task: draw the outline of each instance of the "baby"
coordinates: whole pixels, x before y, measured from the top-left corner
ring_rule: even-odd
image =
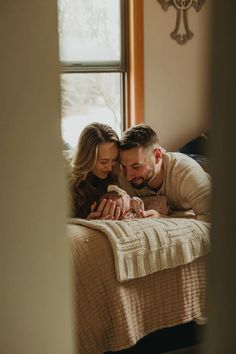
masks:
[[[169,211],[166,198],[163,196],[157,196],[145,197],[144,201],[138,197],[131,197],[122,189],[115,185],[109,185],[107,189],[107,193],[106,193],[99,199],[99,204],[103,198],[110,199],[116,202],[116,205],[120,207],[121,213],[119,220],[139,218],[152,217],[160,217],[164,215],[167,215]],[[150,209],[145,211],[145,203]]]

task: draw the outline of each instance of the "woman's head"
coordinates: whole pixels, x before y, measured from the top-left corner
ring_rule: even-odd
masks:
[[[97,123],[92,123],[86,126],[81,133],[78,143],[75,156],[73,160],[73,176],[76,180],[80,181],[84,179],[89,172],[93,172],[96,176],[102,179],[106,178],[112,170],[116,163],[118,155],[118,151],[119,139],[116,133],[109,125],[99,123],[95,122]]]

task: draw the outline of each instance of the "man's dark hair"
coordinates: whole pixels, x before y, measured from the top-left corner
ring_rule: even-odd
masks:
[[[120,146],[118,147],[122,150],[127,150],[133,148],[139,147],[148,148],[153,146],[159,144],[159,141],[156,133],[150,126],[142,124],[143,125],[137,125],[130,128],[125,131],[122,136],[120,142]]]

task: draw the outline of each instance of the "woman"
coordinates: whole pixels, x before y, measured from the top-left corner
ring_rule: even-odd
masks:
[[[116,133],[109,125],[98,123],[92,123],[85,127],[80,136],[75,156],[72,161],[72,171],[70,181],[72,196],[72,213],[74,217],[93,219],[99,218],[109,218],[111,214],[115,219],[119,217],[119,208],[116,208],[116,203],[111,200],[104,200],[98,205],[98,200],[107,190],[108,184],[117,184],[117,175],[114,171],[118,166],[117,162],[119,147],[119,139]]]

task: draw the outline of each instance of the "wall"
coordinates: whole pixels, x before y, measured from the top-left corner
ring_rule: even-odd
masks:
[[[1,2],[0,19],[0,41],[1,45],[0,68],[1,73],[0,86],[0,130],[1,202],[0,223],[1,227],[0,264],[1,303],[0,328],[0,354],[69,354],[73,352],[72,334],[73,330],[72,320],[70,258],[69,244],[65,234],[66,201],[64,169],[61,153],[60,122],[60,102],[56,12],[56,0],[45,1],[37,0],[5,0]]]
[[[174,30],[176,21],[176,12],[172,5],[167,11],[164,11],[159,3],[155,0],[144,1],[144,63],[145,89],[145,113],[144,120],[146,124],[150,124],[158,132],[161,144],[171,151],[179,148],[189,140],[197,136],[208,128],[209,124],[209,81],[210,59],[210,36],[212,5],[212,0],[207,0],[199,12],[192,8],[188,11],[189,22],[189,26],[195,36],[184,45],[179,45],[168,35]]]

